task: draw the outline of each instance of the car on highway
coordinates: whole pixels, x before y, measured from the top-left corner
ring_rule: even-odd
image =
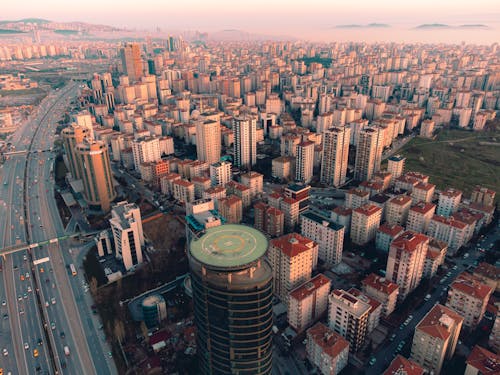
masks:
[[[4,314],[3,317],[4,320],[7,320],[9,318],[8,314]]]
[[[33,351],[33,355],[35,358],[39,356],[39,354],[38,349],[34,349]]]
[[[55,323],[53,322],[51,322],[51,329],[54,330],[56,329]]]
[[[27,293],[24,293],[23,295],[24,299],[27,299],[28,297]]]
[[[426,300],[426,302],[430,300],[431,299],[431,295],[429,294],[427,294],[424,299],[425,302]]]
[[[56,304],[56,300],[55,297],[52,297],[51,299],[51,303],[52,305]]]
[[[2,352],[3,356],[8,356],[8,352],[7,348],[3,348]]]
[[[18,301],[22,301],[22,296],[20,295],[18,295]]]
[[[29,344],[28,343],[24,343],[24,349],[27,350],[29,349]]]
[[[6,306],[7,303],[6,300],[2,300],[2,306]]]
[[[376,363],[376,359],[375,357],[371,357],[369,361],[369,365],[372,366]]]
[[[391,335],[389,339],[390,342],[394,341],[395,337],[396,339],[396,334],[395,333]]]
[[[37,343],[40,347],[43,343],[43,342],[41,338],[40,337],[37,341]]]
[[[26,279],[29,279],[30,277],[29,273],[27,271],[25,275]]]
[[[60,334],[60,338],[63,339],[65,338],[65,334],[64,331],[61,331]]]
[[[33,292],[32,291],[32,290],[31,286],[28,286],[27,291],[29,293]]]

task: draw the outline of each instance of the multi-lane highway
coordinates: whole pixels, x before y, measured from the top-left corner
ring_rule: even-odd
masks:
[[[69,272],[64,256],[68,249],[65,243],[53,243],[5,256],[3,262],[3,277],[0,286],[0,298],[2,302],[2,324],[0,338],[1,362],[4,373],[9,371],[13,374],[55,373],[74,374],[112,374],[116,372],[112,361],[107,360],[103,345],[97,338],[97,329],[87,315],[91,314],[87,305],[78,295],[80,289]],[[49,95],[41,104],[37,115],[15,133],[11,140],[17,151],[26,150],[25,154],[11,155],[1,169],[0,234],[2,248],[22,243],[36,243],[64,235],[64,231],[53,195],[54,182],[52,174],[53,154],[49,150],[53,145],[55,135],[56,123],[78,90],[78,85],[73,83],[57,93]],[[69,348],[69,356],[64,350]],[[42,260],[47,260],[42,263],[34,265]]]

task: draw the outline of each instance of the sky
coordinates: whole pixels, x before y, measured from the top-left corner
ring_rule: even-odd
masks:
[[[314,37],[321,35],[327,39],[336,25],[350,24],[387,23],[395,28],[407,30],[423,23],[444,23],[452,25],[471,24],[485,24],[491,27],[486,34],[489,39],[500,41],[500,0],[376,0],[357,0],[353,1],[339,0],[192,0],[84,0],[43,0],[3,0],[0,19],[17,19],[30,17],[43,18],[56,21],[78,21],[141,29],[152,29],[158,27],[164,30],[184,30],[215,31],[227,29],[236,29],[265,34]],[[358,31],[335,30],[337,34],[343,34],[362,37],[374,37],[373,33],[366,30]],[[378,32],[384,34],[390,34],[388,30]],[[429,34],[423,39],[435,36]],[[462,30],[459,35],[466,35]]]

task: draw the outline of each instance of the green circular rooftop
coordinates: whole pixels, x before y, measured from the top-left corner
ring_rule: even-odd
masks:
[[[241,225],[231,224],[227,224],[207,229],[199,239],[192,239],[190,246],[190,254],[197,260],[205,265],[224,268],[231,268],[241,266],[252,262],[263,256],[266,252],[268,243],[266,237],[259,231],[253,228]]]

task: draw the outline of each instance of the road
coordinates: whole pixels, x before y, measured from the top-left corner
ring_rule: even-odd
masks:
[[[449,269],[450,275],[436,285],[436,290],[431,294],[431,298],[413,311],[413,318],[409,324],[401,330],[399,328],[395,330],[396,337],[393,342],[386,342],[375,354],[376,362],[373,366],[366,368],[366,375],[377,375],[382,373],[388,366],[392,360],[397,347],[400,342],[404,339],[406,351],[403,348],[403,353],[409,353],[411,346],[414,331],[415,327],[420,321],[430,310],[434,305],[444,298],[448,287],[457,275],[465,270],[475,262],[483,254],[476,249],[469,252],[469,256],[465,259],[463,257],[452,259],[456,264],[456,270],[454,266]],[[487,234],[482,242],[482,247],[488,247],[500,238],[500,231],[498,225],[491,233]]]
[[[2,310],[8,309],[9,318],[2,321],[2,329],[8,321],[11,326],[0,334],[0,347],[7,349],[9,353],[2,362],[4,373],[35,374],[38,368],[42,373],[54,373],[54,365],[59,373],[70,374],[116,374],[113,362],[109,361],[101,345],[97,345],[97,330],[94,324],[89,324],[90,309],[88,301],[80,298],[81,288],[68,273],[63,253],[69,251],[66,244],[53,243],[46,246],[32,249],[30,255],[25,251],[6,256],[4,260],[3,281],[0,286],[1,298],[6,300],[6,305]],[[33,243],[64,235],[64,231],[53,194],[54,182],[51,171],[54,155],[50,152],[33,152],[52,148],[55,136],[56,123],[78,90],[78,85],[73,83],[55,95],[51,94],[41,103],[38,113],[28,124],[24,124],[10,139],[18,150],[31,150],[30,155],[24,154],[9,157],[1,168],[0,236],[3,240],[2,247],[28,242]],[[30,268],[31,260],[39,260],[48,257],[49,261]],[[54,363],[48,349],[47,338],[52,344]],[[26,218],[24,211],[24,187],[26,191]],[[21,280],[21,274],[30,274],[30,279]],[[64,346],[70,348],[70,355],[65,357]],[[28,235],[27,239],[24,220],[27,220]],[[29,350],[24,350],[24,343],[29,344]],[[34,357],[34,348],[38,350],[38,357]],[[38,285],[38,292],[35,299],[35,285]],[[34,292],[26,292],[29,285]],[[7,336],[8,332],[14,333],[11,338]],[[16,296],[21,296],[20,302]]]

